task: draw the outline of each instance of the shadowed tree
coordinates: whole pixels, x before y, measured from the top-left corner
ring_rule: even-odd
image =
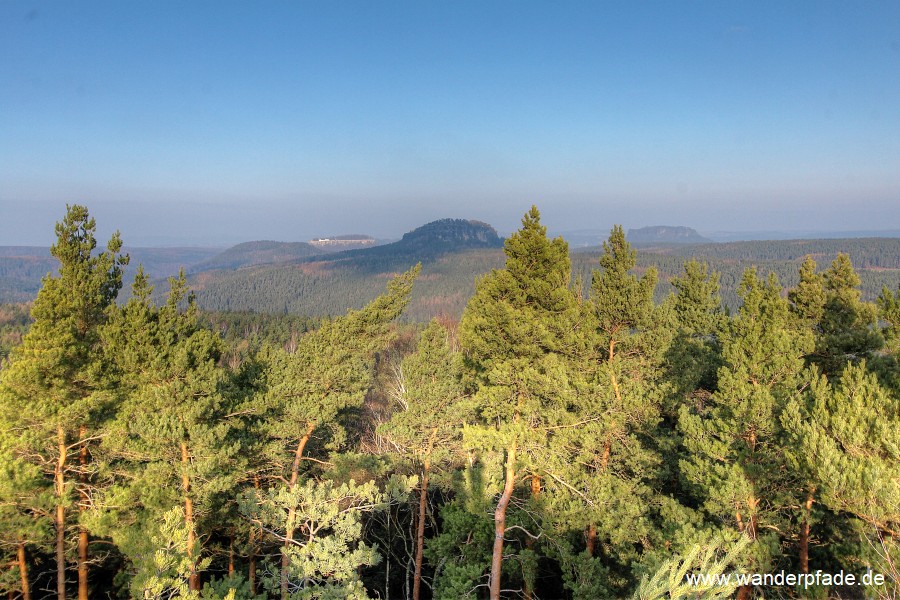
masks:
[[[394,397],[400,405],[400,410],[396,411],[389,422],[378,429],[419,471],[418,509],[416,518],[415,551],[412,599],[419,600],[421,592],[427,500],[432,467],[450,459],[454,451],[459,452],[464,407],[460,405],[464,395],[459,376],[458,356],[451,350],[448,331],[434,319],[421,335],[416,351],[401,362]]]

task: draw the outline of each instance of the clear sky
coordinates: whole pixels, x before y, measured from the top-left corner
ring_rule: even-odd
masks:
[[[647,2],[383,1],[200,2],[196,1],[0,1],[0,244],[47,244],[67,202],[88,204],[104,232],[120,228],[127,243],[222,244],[255,239],[303,240],[320,235],[358,232],[388,238],[441,216],[481,219],[508,233],[533,202],[553,230],[672,224],[711,230],[900,229],[900,2],[678,1]]]

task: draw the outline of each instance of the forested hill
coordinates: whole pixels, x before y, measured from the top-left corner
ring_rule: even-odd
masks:
[[[807,254],[820,263],[830,262],[841,252],[850,254],[856,268],[867,269],[900,269],[900,238],[851,238],[847,239],[826,239],[769,241],[749,241],[695,245],[667,248],[664,252],[683,257],[698,256],[729,260],[784,260],[791,261],[802,260]]]
[[[503,265],[502,240],[490,225],[473,221],[446,219],[423,225],[392,244],[314,255],[315,248],[305,243],[251,242],[225,250],[190,248],[128,249],[132,257],[126,276],[125,298],[135,265],[142,263],[155,280],[174,275],[182,264],[192,273],[190,284],[196,290],[202,308],[212,310],[239,310],[311,316],[342,314],[349,308],[358,308],[379,294],[388,278],[422,261],[423,267],[404,319],[420,322],[443,313],[457,318],[474,291],[475,278]],[[736,288],[744,269],[755,265],[763,272],[775,272],[785,287],[795,286],[802,258],[810,254],[824,270],[840,251],[849,254],[860,276],[863,298],[873,300],[884,286],[895,290],[900,282],[900,238],[834,239],[736,242],[647,248],[638,253],[638,270],[656,266],[660,274],[657,301],[672,291],[667,279],[680,274],[685,260],[695,256],[720,274],[722,300],[732,311],[738,307]],[[46,248],[9,248],[0,248],[0,302],[27,302],[35,297],[42,277],[57,267]],[[599,267],[600,245],[573,252],[573,271],[589,282],[591,270]],[[157,292],[162,295],[167,284],[157,283]]]
[[[201,306],[209,310],[239,310],[315,316],[343,314],[348,308],[359,308],[378,294],[389,277],[422,261],[423,267],[404,318],[411,321],[425,321],[434,316],[444,314],[458,318],[474,291],[476,278],[502,265],[504,260],[499,237],[487,226],[468,227],[462,222],[445,220],[430,224],[407,234],[401,241],[378,247],[309,258],[295,264],[270,265],[232,272],[199,273],[190,280]],[[808,254],[815,258],[821,270],[827,267],[840,250],[849,253],[862,281],[861,290],[865,299],[873,300],[884,286],[896,290],[900,281],[900,239],[816,240],[708,244],[639,252],[637,270],[641,272],[654,265],[661,275],[655,298],[660,300],[672,290],[668,282],[671,277],[680,276],[686,259],[691,256],[708,263],[711,270],[719,273],[723,303],[733,312],[739,306],[737,288],[744,269],[755,265],[763,273],[774,272],[786,288],[796,285],[801,261]],[[599,268],[600,248],[572,252],[573,274],[581,275],[589,289],[592,270]]]
[[[214,256],[207,260],[192,266],[190,271],[195,272],[224,269],[237,269],[243,267],[264,264],[271,264],[295,261],[299,259],[322,254],[324,250],[307,243],[299,242],[253,241],[236,245]]]
[[[196,273],[190,280],[201,307],[210,310],[245,310],[313,316],[341,314],[350,308],[359,308],[378,294],[388,278],[421,262],[424,270],[414,286],[413,298],[404,316],[411,320],[425,320],[440,313],[458,316],[474,289],[475,277],[503,264],[502,240],[491,226],[481,222],[456,219],[443,219],[425,225],[405,234],[401,240],[390,244],[309,257],[290,264],[265,265],[233,271]]]
[[[25,302],[33,300],[41,286],[41,279],[48,274],[56,271],[59,263],[51,255],[48,247],[30,246],[0,246],[0,303]],[[138,265],[143,265],[145,271],[151,278],[162,279],[178,273],[179,269],[183,267],[188,271],[194,265],[210,258],[221,252],[221,248],[193,247],[168,247],[158,248],[125,246],[124,250],[130,257],[130,262],[126,268],[124,277],[126,281],[131,281]]]
[[[358,268],[366,269],[382,262],[398,260],[404,264],[411,258],[422,261],[433,260],[444,254],[474,249],[501,248],[503,241],[492,226],[479,221],[447,218],[431,222],[405,234],[399,241],[375,247],[342,251],[331,256],[326,260],[344,262]]]

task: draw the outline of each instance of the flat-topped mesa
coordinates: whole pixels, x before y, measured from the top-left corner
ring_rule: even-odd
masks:
[[[412,246],[421,244],[467,248],[490,247],[502,247],[502,240],[493,227],[486,223],[474,220],[454,219],[446,218],[429,223],[405,234],[398,244]]]
[[[699,235],[696,230],[689,227],[679,226],[649,226],[649,227],[628,230],[627,240],[633,244],[695,244],[710,243],[710,240]]]

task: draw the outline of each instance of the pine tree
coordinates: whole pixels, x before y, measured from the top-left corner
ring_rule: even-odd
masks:
[[[879,318],[884,324],[881,333],[885,341],[883,352],[873,357],[869,363],[870,367],[882,378],[883,384],[894,389],[900,389],[900,286],[894,294],[885,286],[876,300]]]
[[[188,294],[184,273],[170,280],[170,292],[163,307],[156,307],[150,300],[152,290],[142,270],[138,271],[133,288],[133,297],[104,330],[107,352],[114,357],[119,370],[123,399],[109,437],[103,447],[110,475],[115,483],[101,504],[110,508],[94,515],[96,529],[106,532],[134,563],[137,583],[145,577],[145,570],[156,568],[149,557],[147,530],[178,506],[188,533],[186,555],[193,565],[187,578],[191,592],[199,592],[203,533],[208,533],[224,495],[233,489],[239,471],[239,444],[233,437],[233,422],[229,419],[230,403],[224,392],[227,375],[218,365],[222,347],[219,337],[198,325],[196,305]],[[179,308],[186,301],[186,311]]]
[[[279,475],[286,484],[286,493],[293,494],[301,481],[300,477],[308,443],[318,431],[331,432],[336,446],[344,435],[338,417],[344,410],[360,406],[371,383],[374,355],[390,338],[389,324],[398,317],[408,302],[413,283],[421,268],[417,266],[390,282],[387,292],[362,309],[324,323],[316,330],[301,338],[294,354],[275,351],[266,377],[269,384],[267,393],[255,410],[262,419],[259,430],[268,442],[267,455],[273,464],[290,464]],[[296,528],[295,509],[288,502],[282,541],[281,600],[288,600],[290,586],[290,555]],[[284,460],[287,452],[290,456],[289,462]]]
[[[848,255],[840,253],[823,275],[826,298],[820,323],[814,363],[818,363],[825,374],[840,374],[847,362],[857,362],[868,358],[883,345],[883,340],[877,328],[877,310],[874,304],[861,301],[859,288],[860,280],[853,267]]]
[[[813,329],[817,328],[824,314],[826,301],[826,295],[824,277],[816,272],[817,264],[811,257],[807,256],[801,266],[799,273],[799,284],[789,292],[788,297],[792,304],[793,311],[800,317],[803,322]]]
[[[281,486],[246,494],[241,500],[241,511],[248,517],[279,536],[294,529],[303,531],[303,536],[284,535],[283,540],[286,544],[282,554],[288,559],[282,562],[281,568],[287,571],[289,584],[286,597],[297,600],[330,599],[363,600],[369,597],[360,578],[361,568],[378,564],[380,558],[375,548],[362,541],[362,517],[367,513],[386,508],[387,503],[407,494],[414,481],[394,477],[382,492],[373,481],[358,485],[352,480],[340,484],[334,481],[309,479],[292,487]]]
[[[885,286],[876,301],[880,317],[886,324],[884,331],[887,352],[900,358],[900,285],[897,292],[893,293]]]
[[[5,415],[4,434],[16,437],[11,450],[16,459],[36,465],[53,484],[55,503],[53,519],[56,534],[55,553],[57,566],[56,595],[61,600],[66,597],[66,540],[71,519],[70,513],[77,498],[82,509],[90,503],[91,448],[95,445],[107,415],[113,382],[109,378],[100,350],[100,328],[105,322],[122,283],[122,269],[129,259],[118,253],[123,245],[116,232],[103,252],[96,252],[95,223],[84,206],[68,206],[66,216],[56,227],[57,240],[50,252],[60,263],[58,274],[46,276],[32,308],[33,325],[13,354],[9,367],[3,370],[0,386],[0,413]],[[78,596],[80,600],[88,598],[88,530],[79,528],[77,547]]]
[[[721,367],[721,333],[727,320],[722,308],[717,273],[709,274],[707,264],[692,260],[685,263],[683,276],[669,280],[676,291],[673,305],[678,330],[676,336],[667,354],[668,371],[673,376],[676,389],[676,405],[680,406],[687,396],[702,397],[715,391],[717,370]]]
[[[851,513],[884,533],[894,536],[900,535],[900,483],[895,475],[900,471],[900,399],[897,394],[881,385],[874,374],[868,372],[864,363],[848,365],[834,386],[822,377],[815,379],[807,394],[806,402],[794,401],[784,420],[802,448],[802,453],[820,485],[822,501],[834,510]]]
[[[773,274],[764,282],[759,280],[753,268],[744,274],[740,288],[743,306],[723,333],[723,365],[718,374],[718,388],[706,404],[681,407],[680,426],[689,457],[681,462],[683,473],[705,499],[704,508],[715,517],[731,523],[754,542],[755,570],[761,572],[769,567],[771,555],[776,552],[778,540],[765,531],[781,526],[779,508],[797,503],[792,497],[792,483],[784,451],[786,441],[779,420],[785,405],[802,385],[803,358],[812,348],[812,335],[797,326]],[[749,591],[742,587],[741,598]]]
[[[44,550],[51,538],[46,516],[52,515],[54,504],[53,491],[37,466],[15,459],[10,450],[12,439],[0,439],[0,558],[4,565],[9,564],[11,569],[0,574],[0,590],[19,591],[23,600],[32,599],[28,554],[34,549]]]
[[[577,325],[581,319],[579,303],[570,287],[570,266],[567,243],[561,238],[548,240],[537,209],[533,207],[522,220],[522,227],[505,242],[506,265],[504,269],[493,271],[476,283],[476,292],[467,305],[460,326],[459,335],[469,379],[476,390],[475,401],[481,425],[469,427],[466,432],[469,444],[486,452],[496,452],[502,455],[502,491],[494,509],[494,539],[489,580],[490,598],[497,600],[500,594],[507,512],[517,484],[526,474],[530,476],[533,496],[540,491],[540,477],[546,466],[556,462],[551,457],[553,450],[549,438],[552,425],[569,421],[566,408],[571,401],[572,389],[569,384],[570,358],[578,353]]]
[[[854,516],[865,523],[873,539],[885,540],[884,551],[895,560],[900,556],[900,483],[897,477],[900,467],[900,400],[896,390],[883,386],[874,373],[869,372],[864,362],[848,364],[838,379],[830,383],[823,375],[815,378],[804,396],[791,401],[782,420],[797,449],[797,455],[812,476],[817,489],[818,500],[835,513]],[[894,580],[894,591],[900,591],[900,581]]]
[[[560,428],[556,433],[559,443],[573,454],[564,476],[580,493],[565,501],[565,488],[558,496],[551,511],[558,522],[558,529],[577,528],[584,532],[586,557],[565,558],[575,550],[564,553],[563,564],[572,566],[574,580],[584,579],[586,574],[599,568],[597,555],[600,543],[608,543],[612,553],[625,562],[633,561],[633,542],[646,533],[649,490],[646,486],[657,460],[640,437],[648,432],[658,421],[660,398],[656,381],[663,345],[656,343],[656,312],[652,301],[657,273],[651,268],[641,278],[632,273],[636,263],[636,252],[627,242],[622,228],[616,225],[603,245],[604,251],[599,260],[601,269],[592,271],[590,299],[581,307],[584,314],[584,330],[580,332],[586,351],[576,357],[572,380],[578,391],[570,410],[575,427]],[[582,589],[575,597],[593,593]],[[610,585],[604,593],[613,593]]]

